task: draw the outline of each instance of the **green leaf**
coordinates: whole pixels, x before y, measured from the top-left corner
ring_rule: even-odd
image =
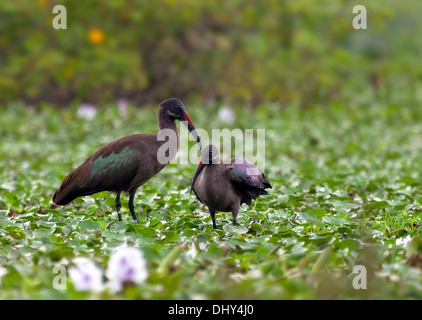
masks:
[[[178,241],[180,239],[180,235],[177,233],[173,231],[165,231],[160,233],[162,234],[161,235],[165,241],[172,242]]]
[[[261,224],[255,223],[254,224],[253,222],[252,227],[256,232],[260,232],[262,231],[262,227]]]
[[[127,229],[126,231],[132,231],[137,234],[141,235],[148,238],[157,236],[157,233],[155,229],[150,227],[146,227],[142,225],[138,224],[130,224]]]
[[[327,211],[325,209],[321,208],[315,208],[313,209],[309,209],[308,212],[315,214],[316,218],[320,219],[321,218],[327,214]]]
[[[323,227],[323,223],[319,220],[317,218],[316,214],[312,212],[297,212],[298,216],[302,219],[302,221],[310,223],[319,227]]]
[[[350,251],[354,251],[358,249],[360,247],[360,243],[356,240],[350,239],[344,239],[337,243],[336,246],[341,249],[346,249],[346,248],[350,250]]]
[[[331,216],[324,216],[321,220],[331,225],[343,225],[345,223],[345,219],[344,218],[330,215]]]
[[[88,230],[96,230],[101,229],[101,223],[95,221],[89,220],[84,220],[79,223],[79,227],[81,231]]]
[[[244,227],[239,226],[235,226],[226,224],[226,225],[223,226],[224,233],[225,232],[231,235],[240,235],[244,234],[248,232],[248,229]]]
[[[54,231],[55,230],[49,229],[38,229],[33,232],[34,238],[49,238],[49,237]]]
[[[52,222],[44,221],[39,220],[41,221],[36,222],[37,226],[49,229],[51,228],[55,228],[56,227],[56,223]]]

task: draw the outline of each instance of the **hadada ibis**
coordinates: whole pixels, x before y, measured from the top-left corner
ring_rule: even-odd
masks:
[[[200,140],[194,126],[186,112],[184,104],[176,98],[171,98],[160,103],[158,111],[158,124],[160,131],[165,129],[174,131],[176,139],[173,139],[173,145],[168,147],[168,157],[166,161],[159,160],[158,152],[162,145],[170,142],[170,138],[161,140],[160,135],[148,133],[130,135],[111,142],[100,149],[74,170],[65,178],[53,197],[53,203],[60,205],[66,205],[78,197],[89,195],[104,191],[116,192],[115,205],[119,220],[122,221],[120,196],[121,192],[129,192],[128,206],[134,220],[138,221],[134,208],[134,197],[138,188],[149,180],[164,168],[176,155],[178,148],[178,138],[175,120],[183,121],[196,140],[200,148],[202,148]]]
[[[244,203],[248,205],[260,195],[267,195],[268,193],[265,189],[273,187],[258,167],[246,159],[242,158],[232,158],[229,164],[220,163],[219,158],[219,150],[213,145],[207,145],[201,151],[201,160],[195,173],[192,182],[191,191],[193,190],[199,200],[206,205],[209,209],[213,224],[214,229],[216,230],[215,211],[232,212],[233,223],[235,226],[240,206]]]

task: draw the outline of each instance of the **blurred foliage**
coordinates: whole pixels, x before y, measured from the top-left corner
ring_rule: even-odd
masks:
[[[243,0],[221,1],[173,0],[129,0],[89,1],[18,0],[0,2],[0,103],[19,99],[36,104],[43,100],[60,106],[84,101],[102,103],[124,98],[139,103],[158,101],[169,96],[185,98],[226,101],[253,105],[265,101],[299,105],[326,104],[344,97],[343,92],[359,94],[363,87],[371,86],[377,94],[388,95],[390,89],[398,85],[416,88],[422,77],[422,67],[418,60],[421,54],[421,43],[414,40],[414,35],[422,32],[422,22],[419,17],[422,7],[420,0],[409,0],[405,3],[388,0],[335,1],[331,0]],[[365,5],[368,13],[368,30],[356,30],[352,29],[353,7],[358,4]],[[67,7],[67,30],[56,30],[51,26],[55,15],[52,10],[57,3]]]

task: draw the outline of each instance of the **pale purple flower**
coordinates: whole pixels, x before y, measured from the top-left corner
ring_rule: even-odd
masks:
[[[411,241],[412,240],[410,236],[411,235],[408,235],[404,238],[400,238],[396,239],[396,245],[405,245]]]
[[[127,114],[128,108],[128,104],[127,100],[123,99],[120,99],[118,102],[118,109],[121,116],[126,116]]]
[[[79,259],[74,267],[69,268],[69,274],[71,279],[74,286],[77,291],[89,291],[98,292],[103,289],[103,275],[102,270],[97,267],[92,261],[85,259]]]
[[[229,124],[233,124],[235,120],[235,118],[233,110],[229,107],[222,107],[218,112],[218,114],[219,118]]]
[[[120,291],[124,288],[124,284],[131,283],[139,284],[144,282],[148,276],[147,263],[143,255],[143,252],[138,249],[131,247],[123,247],[114,252],[110,257],[106,274],[106,276],[110,282],[110,286],[113,291]]]
[[[86,103],[84,103],[79,107],[77,112],[77,116],[85,119],[90,121],[91,120],[95,117],[96,113],[96,109],[94,105]]]

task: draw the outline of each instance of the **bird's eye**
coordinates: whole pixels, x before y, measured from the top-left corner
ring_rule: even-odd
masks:
[[[175,109],[176,111],[180,111],[181,110],[180,106],[176,105]]]

